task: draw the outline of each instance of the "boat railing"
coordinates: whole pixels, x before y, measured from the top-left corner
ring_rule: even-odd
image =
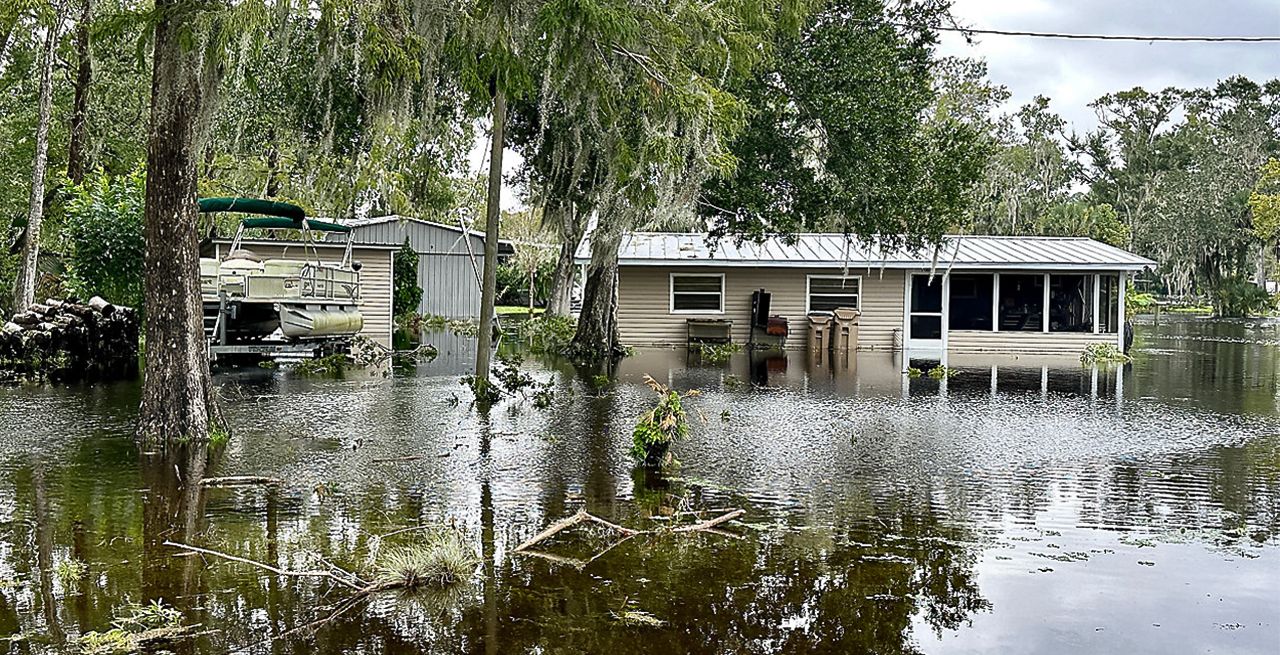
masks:
[[[361,282],[359,273],[324,265],[306,264],[299,273],[274,274],[257,271],[221,273],[216,277],[216,285],[205,279],[213,276],[202,276],[202,292],[207,296],[212,289],[219,289],[233,299],[258,299],[285,300],[294,299],[357,302],[361,299]]]

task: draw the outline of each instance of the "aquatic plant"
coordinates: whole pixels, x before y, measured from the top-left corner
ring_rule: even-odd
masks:
[[[920,378],[924,374],[923,370],[916,367],[909,367],[906,372],[909,378]]]
[[[70,559],[64,559],[56,563],[52,570],[53,575],[64,588],[69,587],[83,579],[88,571],[88,567],[86,563],[77,559],[72,558]]]
[[[540,409],[550,408],[554,396],[551,381],[539,383],[530,375],[522,371],[523,357],[515,353],[499,355],[498,365],[494,367],[490,380],[485,380],[469,375],[460,379],[461,383],[470,388],[478,403],[491,404],[500,400],[503,394],[514,396],[519,395],[526,398],[532,398],[534,406]]]
[[[625,609],[619,612],[611,612],[612,617],[624,625],[635,627],[661,627],[666,625],[666,622],[645,611],[637,610]]]
[[[153,643],[172,641],[187,635],[188,629],[182,623],[182,615],[180,611],[159,601],[154,601],[148,604],[129,604],[116,614],[111,629],[103,632],[93,631],[83,634],[77,641],[81,655],[121,655],[138,652]]]
[[[500,387],[489,380],[472,375],[468,375],[460,378],[460,383],[469,388],[473,395],[476,403],[483,405],[491,405],[501,400],[502,394]]]
[[[1133,359],[1114,344],[1110,343],[1092,343],[1087,346],[1080,356],[1081,363],[1086,366],[1099,364],[1122,363],[1129,363]]]
[[[646,374],[643,381],[660,397],[654,408],[641,415],[633,431],[633,446],[630,454],[638,460],[642,460],[645,466],[655,468],[663,466],[670,461],[669,448],[671,443],[686,436],[688,431],[688,417],[682,406],[682,399],[700,395],[700,391],[692,390],[681,394],[658,382]]]
[[[736,353],[741,352],[742,348],[740,344],[732,343],[719,344],[705,343],[701,343],[696,346],[697,351],[704,362],[716,364],[726,362]]]
[[[929,370],[928,377],[934,380],[938,380],[949,379],[956,376],[959,372],[942,364]]]
[[[291,370],[298,375],[309,377],[340,377],[353,363],[351,359],[346,353],[336,353],[328,355],[300,361],[292,366]]]
[[[420,543],[390,549],[378,555],[376,581],[380,585],[405,589],[438,588],[455,585],[471,578],[480,562],[473,547],[461,531],[448,528],[440,528],[429,531]]]

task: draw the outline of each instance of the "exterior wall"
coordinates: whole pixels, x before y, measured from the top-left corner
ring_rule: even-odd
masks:
[[[713,318],[733,321],[732,338],[735,343],[748,343],[752,292],[762,288],[771,293],[771,313],[788,318],[790,333],[785,343],[788,349],[804,349],[807,337],[806,300],[808,275],[840,275],[840,268],[820,269],[732,267],[704,267],[624,266],[619,268],[618,293],[618,324],[621,342],[635,347],[686,344],[688,318]],[[904,272],[895,270],[851,269],[849,275],[861,277],[860,301],[862,314],[859,336],[859,350],[890,350],[893,344],[893,331],[902,327]],[[674,314],[670,312],[670,277],[672,273],[725,274],[724,314]]]
[[[423,314],[439,315],[449,318],[478,318],[480,306],[480,292],[466,243],[461,232],[410,220],[404,220],[361,226],[352,231],[357,243],[402,246],[407,236],[413,250],[419,254],[418,284],[424,291],[418,311]],[[473,253],[479,258],[483,255],[484,239],[474,235],[468,235]]]
[[[387,249],[363,248],[353,245],[352,259],[363,264],[360,272],[361,288],[361,300],[359,304],[364,324],[361,335],[389,347],[392,345],[392,333],[394,328],[392,318],[392,268],[394,251]],[[265,259],[293,257],[311,259],[311,248],[304,250],[300,242],[275,244],[256,241],[244,243],[244,247]],[[344,252],[342,247],[322,247],[316,249],[316,256],[324,263],[340,263]],[[229,245],[221,242],[218,246],[218,257],[224,256]]]
[[[618,282],[618,325],[621,343],[635,347],[685,345],[687,338],[687,318],[723,319],[733,321],[732,341],[745,345],[749,337],[751,293],[762,288],[772,293],[770,314],[785,316],[789,320],[790,334],[785,342],[788,349],[803,349],[806,344],[808,325],[806,314],[807,275],[840,275],[839,268],[727,267],[693,266],[620,266]],[[849,274],[861,278],[859,350],[891,350],[894,346],[894,332],[904,328],[907,271],[895,269],[851,269]],[[948,353],[990,353],[994,352],[1077,356],[1090,343],[1117,343],[1120,336],[1114,333],[980,331],[949,330],[947,334]],[[683,314],[670,312],[670,277],[673,273],[724,274],[724,313]]]

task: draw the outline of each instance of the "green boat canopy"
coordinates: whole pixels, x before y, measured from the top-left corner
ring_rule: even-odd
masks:
[[[275,229],[304,229],[303,221],[306,221],[306,228],[318,231],[350,233],[350,227],[333,223],[306,219],[305,210],[294,204],[258,199],[229,197],[201,198],[198,203],[200,213],[231,212],[259,215],[263,218],[247,218],[241,223],[248,228]]]
[[[305,228],[301,220],[296,221],[288,218],[280,217],[257,217],[255,218],[247,218],[242,221],[242,225],[246,228],[279,229],[293,229],[300,230]],[[314,220],[306,220],[306,227],[314,231],[349,233],[351,231],[351,227],[334,223]]]

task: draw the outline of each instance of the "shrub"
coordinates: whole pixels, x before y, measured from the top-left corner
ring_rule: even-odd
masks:
[[[466,581],[473,575],[480,560],[463,533],[455,529],[441,528],[429,532],[421,543],[388,550],[378,558],[376,579],[379,584],[408,589],[417,589],[427,587],[446,587]]]
[[[422,298],[423,290],[417,283],[419,258],[417,253],[413,250],[407,237],[401,249],[395,253],[393,271],[393,315],[398,319],[412,315],[417,311]]]
[[[1092,343],[1087,346],[1080,357],[1081,363],[1086,366],[1098,364],[1125,363],[1132,361],[1131,357],[1125,353],[1113,343]]]
[[[576,322],[573,318],[565,316],[540,316],[521,322],[516,329],[518,339],[527,346],[531,352],[539,354],[560,354],[569,346],[576,332]]]
[[[70,189],[66,220],[62,232],[65,248],[67,274],[66,285],[73,294],[86,298],[97,295],[121,306],[143,307],[143,268],[145,248],[143,230],[143,211],[145,188],[145,171],[138,170],[128,175],[113,177],[101,174],[88,178],[81,184]]]
[[[1275,299],[1263,288],[1242,277],[1236,277],[1222,281],[1213,292],[1213,301],[1215,312],[1218,316],[1236,318],[1268,314],[1275,306]]]

